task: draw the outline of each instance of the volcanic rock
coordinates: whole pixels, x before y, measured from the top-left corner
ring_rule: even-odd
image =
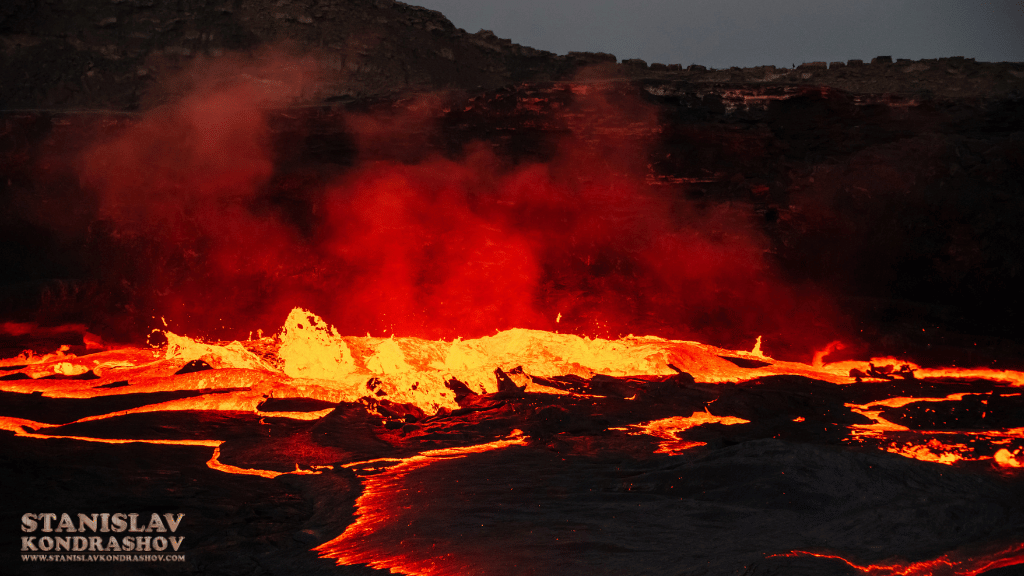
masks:
[[[342,101],[414,91],[491,88],[514,83],[572,79],[577,76],[609,78],[666,78],[701,83],[729,81],[801,84],[809,68],[814,68],[814,83],[854,92],[925,93],[964,96],[997,95],[1019,89],[1020,64],[987,64],[961,58],[922,61],[926,67],[903,66],[894,71],[891,56],[873,57],[870,67],[826,69],[823,61],[800,65],[803,72],[782,70],[766,78],[761,67],[718,71],[695,64],[683,71],[680,64],[649,66],[641,59],[627,59],[617,66],[615,55],[572,51],[564,56],[515,44],[484,29],[474,34],[459,29],[438,12],[399,2],[372,0],[335,0],[321,3],[256,1],[241,4],[210,0],[191,3],[187,8],[139,0],[100,5],[84,0],[40,4],[26,0],[12,0],[0,14],[0,109],[106,109],[129,110],[154,106],[180,96],[180,73],[197,63],[210,62],[237,54],[267,54],[263,47],[274,44],[280,53],[311,56],[316,68],[302,97],[302,102]]]

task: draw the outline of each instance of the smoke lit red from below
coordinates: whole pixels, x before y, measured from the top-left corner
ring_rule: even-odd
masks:
[[[81,180],[98,195],[97,238],[113,245],[101,266],[130,286],[130,308],[137,316],[164,317],[173,329],[221,337],[240,337],[255,329],[273,327],[296,305],[319,311],[345,334],[394,334],[433,338],[476,337],[515,327],[614,337],[631,333],[706,339],[724,346],[741,346],[760,334],[785,351],[805,353],[837,336],[840,319],[827,297],[811,288],[782,281],[767,264],[769,245],[746,207],[685,201],[683,188],[647,185],[647,151],[660,130],[656,110],[638,99],[610,102],[600,88],[573,85],[574,104],[546,121],[553,152],[545,159],[511,160],[479,142],[443,156],[425,154],[415,159],[388,157],[386,150],[435,131],[446,100],[429,96],[397,112],[334,115],[330,120],[359,150],[351,166],[323,165],[296,158],[272,127],[270,109],[285,106],[303,89],[304,68],[285,59],[243,65],[247,73],[211,79],[193,70],[191,92],[97,139],[80,157]]]

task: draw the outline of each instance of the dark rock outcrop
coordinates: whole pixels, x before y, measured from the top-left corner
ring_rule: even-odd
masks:
[[[215,58],[230,52],[249,52],[266,45],[280,45],[292,53],[313,53],[320,64],[320,88],[313,98],[352,97],[448,87],[488,87],[568,73],[579,64],[589,63],[589,57],[563,57],[511,43],[485,30],[472,35],[456,27],[438,12],[389,0],[291,1],[287,2],[207,0],[171,4],[146,0],[100,3],[78,0],[42,3],[16,0],[0,11],[0,34],[2,54],[0,104],[4,108],[84,108],[129,109],[140,106],[144,95],[194,58]]]
[[[1024,64],[987,64],[960,57],[915,61],[878,56],[862,67],[858,59],[845,68],[813,61],[794,70],[769,66],[715,70],[698,65],[648,64],[639,58],[626,58],[619,65],[611,54],[576,52],[560,55],[523,46],[484,30],[471,34],[458,28],[438,12],[390,0],[271,1],[203,0],[175,3],[134,0],[99,3],[83,0],[64,0],[42,3],[29,0],[10,0],[0,10],[0,109],[133,109],[150,107],[174,96],[173,78],[195,60],[210,60],[237,53],[248,55],[272,45],[291,55],[304,54],[316,62],[316,86],[303,95],[303,101],[346,100],[424,90],[495,88],[507,84],[579,78],[683,80],[698,83],[816,84],[861,93],[931,94],[962,97],[1021,94]]]

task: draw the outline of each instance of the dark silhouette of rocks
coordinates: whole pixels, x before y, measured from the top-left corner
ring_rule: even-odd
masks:
[[[216,58],[234,52],[246,53],[267,45],[281,45],[291,52],[311,55],[319,64],[318,88],[306,95],[307,102],[386,96],[408,91],[491,88],[509,84],[579,78],[680,80],[697,83],[814,84],[860,93],[932,94],[953,97],[999,96],[1020,93],[1024,76],[1024,63],[980,63],[964,58],[945,58],[913,62],[882,55],[872,59],[870,66],[853,59],[848,66],[811,61],[793,70],[766,66],[716,70],[697,65],[651,63],[626,55],[620,65],[612,54],[577,52],[560,55],[520,45],[484,30],[472,34],[456,27],[438,12],[390,0],[299,0],[242,2],[229,0],[199,0],[182,4],[135,0],[102,3],[74,0],[42,3],[29,0],[9,0],[0,12],[0,109],[133,109],[149,107],[162,100],[145,96],[165,92],[164,81],[195,58]]]
[[[138,0],[104,3],[76,0],[48,3],[15,0],[0,10],[3,58],[0,99],[4,108],[97,108],[130,109],[137,107],[144,92],[195,57],[217,57],[231,51],[249,51],[266,44],[288,44],[293,52],[315,54],[323,68],[323,89],[316,97],[354,97],[388,94],[403,90],[487,86],[567,74],[576,66],[590,62],[586,55],[560,57],[501,39],[486,30],[472,35],[456,27],[438,12],[389,0],[305,1],[290,2],[210,0],[177,4]]]

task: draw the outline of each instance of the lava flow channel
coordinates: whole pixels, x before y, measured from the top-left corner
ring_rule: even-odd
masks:
[[[484,444],[464,447],[428,451],[401,460],[381,473],[367,478],[363,493],[357,500],[357,519],[343,534],[315,549],[324,557],[337,559],[339,564],[365,564],[377,568],[389,568],[393,572],[409,574],[429,574],[434,573],[438,563],[446,560],[441,558],[419,559],[413,557],[390,556],[382,559],[378,551],[366,550],[361,542],[371,536],[386,533],[391,516],[397,511],[416,508],[416,500],[426,495],[408,491],[402,484],[405,477],[412,471],[429,466],[437,460],[459,458],[472,453],[478,453],[525,444],[522,432],[517,430],[507,438]],[[358,467],[369,463],[350,463],[345,467]]]

